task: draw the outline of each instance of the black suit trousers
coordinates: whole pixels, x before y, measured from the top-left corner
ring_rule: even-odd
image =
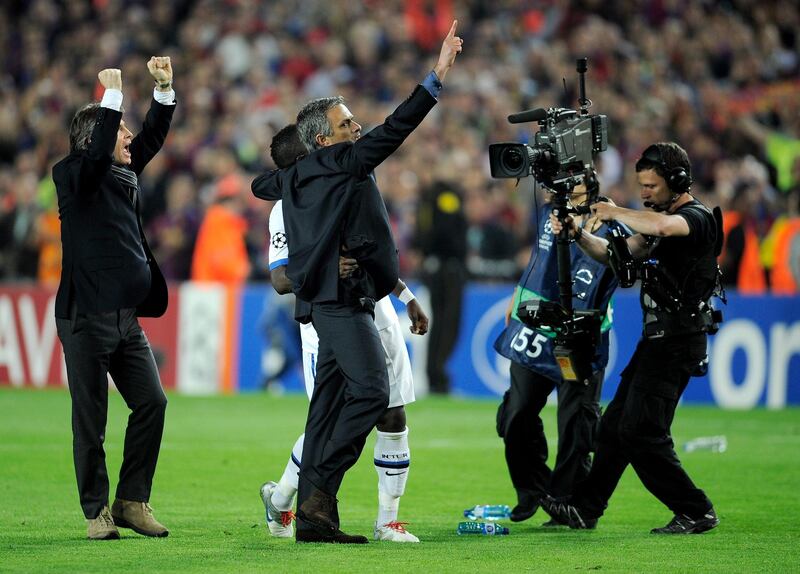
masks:
[[[498,434],[504,439],[506,460],[512,482],[520,503],[536,502],[545,493],[561,496],[571,493],[576,483],[586,478],[592,465],[590,457],[600,417],[599,397],[603,378],[603,371],[593,374],[588,385],[564,381],[558,383],[512,361],[510,369],[511,385],[498,409],[497,422]],[[557,385],[558,391],[557,426],[558,430],[558,449],[553,471],[547,465],[548,447],[540,414],[550,394]]]
[[[140,326],[134,308],[95,314],[77,314],[73,303],[69,319],[56,318],[58,334],[64,349],[69,387],[72,400],[73,455],[81,506],[87,519],[95,518],[109,499],[109,483],[105,460],[104,444],[107,415],[109,373],[130,410],[116,495],[120,499],[149,502],[152,482],[158,458],[164,423],[167,400],[162,389],[156,363],[148,341]]]
[[[602,514],[626,467],[630,464],[646,488],[676,515],[684,514],[694,519],[703,516],[713,505],[701,489],[697,488],[682,466],[674,449],[674,444],[670,433],[675,410],[694,370],[706,353],[706,334],[698,333],[661,339],[641,339],[631,360],[622,373],[619,387],[601,420],[596,452],[590,474],[585,482],[577,487],[574,503],[584,509],[586,517],[598,517]]]
[[[315,384],[306,423],[304,448],[300,468],[298,509],[315,488],[335,497],[346,471],[358,460],[368,435],[388,406],[389,400],[389,385],[383,348],[371,313],[357,306],[335,303],[316,304],[312,305],[312,320],[319,337],[319,345]]]

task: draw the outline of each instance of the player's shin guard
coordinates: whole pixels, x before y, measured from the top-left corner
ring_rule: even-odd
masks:
[[[287,511],[292,508],[294,497],[298,489],[299,469],[304,443],[304,434],[297,439],[283,474],[279,482],[272,499],[276,508],[282,511]]]
[[[377,438],[374,451],[374,462],[378,478],[379,502],[378,525],[382,525],[397,521],[399,498],[403,495],[410,468],[410,450],[408,446],[408,427],[404,431],[393,433],[377,431]]]

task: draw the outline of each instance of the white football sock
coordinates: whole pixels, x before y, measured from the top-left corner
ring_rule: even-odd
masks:
[[[283,474],[273,494],[272,501],[276,508],[282,511],[287,511],[292,508],[295,495],[298,489],[298,483],[299,465],[301,460],[304,441],[304,434],[297,439]]]
[[[380,527],[389,523],[397,521],[400,498],[398,497],[394,497],[379,491],[379,503],[377,519],[377,524]]]
[[[377,431],[377,438],[374,451],[374,465],[378,475],[379,507],[377,520],[378,526],[393,522],[397,520],[400,498],[404,492],[410,468],[410,450],[408,444],[408,427],[404,431],[395,433]]]

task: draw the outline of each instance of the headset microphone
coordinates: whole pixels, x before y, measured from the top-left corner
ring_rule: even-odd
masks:
[[[672,198],[669,201],[659,204],[654,203],[646,200],[643,204],[645,208],[655,209],[658,212],[662,212],[667,210],[673,204],[680,198],[680,194],[673,194]]]

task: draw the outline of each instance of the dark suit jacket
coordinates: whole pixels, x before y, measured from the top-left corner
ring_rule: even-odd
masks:
[[[376,185],[373,170],[396,150],[424,118],[437,101],[422,85],[418,87],[385,121],[355,142],[340,143],[314,151],[289,168],[266,173],[253,180],[252,191],[258,198],[270,200],[283,198],[284,221],[289,245],[287,276],[292,282],[295,294],[302,300],[310,302],[352,302],[353,298],[365,295],[377,300],[389,294],[397,283],[399,268],[398,257],[385,206]],[[358,260],[362,272],[345,281],[340,281],[338,274],[338,260],[341,246],[346,246],[348,254]]]
[[[79,313],[97,313],[136,307],[141,316],[159,316],[166,310],[167,302],[166,284],[150,251],[140,227],[137,212],[128,194],[110,170],[122,112],[100,107],[88,149],[72,153],[54,166],[53,173],[58,198],[63,254],[62,275],[56,299],[55,317],[68,318],[70,302],[74,300]],[[162,146],[170,126],[174,106],[165,106],[153,100],[140,133],[134,138],[130,147],[132,162],[130,167],[138,176]]]

